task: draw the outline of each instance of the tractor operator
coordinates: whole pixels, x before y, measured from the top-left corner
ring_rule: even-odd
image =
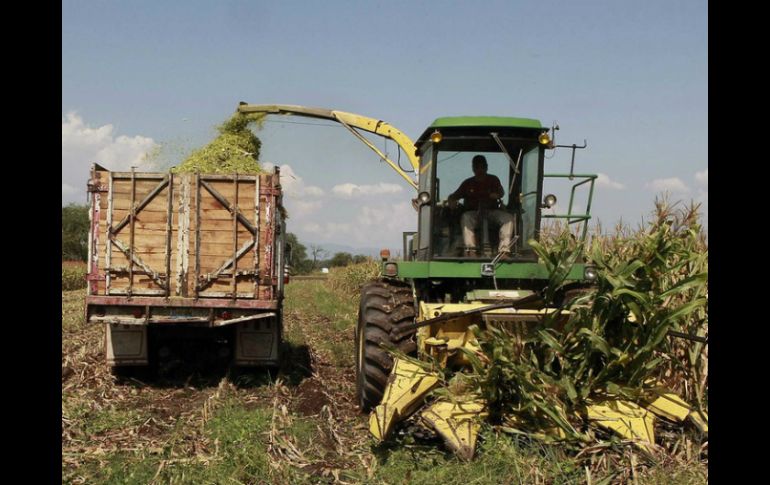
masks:
[[[474,229],[479,222],[480,211],[485,211],[489,220],[499,225],[499,251],[504,259],[510,255],[514,225],[514,216],[500,208],[500,201],[504,194],[504,189],[498,177],[487,173],[488,167],[486,158],[482,155],[475,155],[472,160],[472,168],[474,176],[465,180],[455,192],[448,196],[449,207],[453,209],[457,207],[458,200],[462,198],[467,209],[473,209],[464,212],[461,217],[461,223],[466,256],[475,257],[477,253]]]

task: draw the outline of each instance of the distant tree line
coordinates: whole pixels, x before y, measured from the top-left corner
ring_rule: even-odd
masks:
[[[88,254],[88,241],[89,223],[88,206],[72,203],[62,208],[62,260],[71,260],[86,261]]]
[[[291,268],[292,274],[305,274],[320,270],[322,268],[341,267],[365,262],[369,257],[361,254],[353,255],[347,252],[340,252],[334,253],[330,258],[330,253],[318,245],[312,244],[308,247],[300,243],[296,235],[292,233],[288,233],[286,238],[287,244],[292,248],[288,260],[288,264]]]

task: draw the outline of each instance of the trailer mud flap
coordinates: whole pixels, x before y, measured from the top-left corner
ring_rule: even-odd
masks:
[[[112,366],[133,365],[148,365],[147,337],[147,326],[141,325],[108,324],[106,328],[106,338],[107,360],[108,365]]]
[[[236,343],[235,364],[241,366],[278,365],[278,322],[272,317],[234,324],[236,333]]]

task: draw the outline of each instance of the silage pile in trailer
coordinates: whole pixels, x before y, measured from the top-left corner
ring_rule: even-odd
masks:
[[[257,174],[263,172],[258,162],[261,145],[259,138],[248,128],[253,123],[260,127],[265,115],[261,113],[247,115],[236,113],[233,117],[217,127],[219,135],[207,145],[191,153],[183,162],[171,170],[176,173],[235,174]]]

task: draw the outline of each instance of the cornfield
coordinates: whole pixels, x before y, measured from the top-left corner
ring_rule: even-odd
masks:
[[[697,207],[679,208],[657,200],[654,219],[636,231],[619,230],[611,237],[595,236],[585,247],[567,232],[530,242],[552,275],[544,294],[547,303],[554,307],[570,266],[582,255],[597,265],[598,277],[596,288],[563,308],[572,312],[566,324],[559,325],[557,315],[545,319],[544,325],[519,343],[512,331],[504,327],[473,328],[480,345],[480,352],[465,351],[473,366],[473,371],[462,376],[463,385],[484,397],[489,404],[491,421],[504,431],[542,437],[542,430],[561,429],[561,440],[586,445],[602,441],[602,433],[589,427],[579,418],[581,410],[592,401],[613,397],[641,401],[658,385],[677,392],[696,409],[707,411],[708,365],[707,344],[670,336],[670,331],[697,337],[707,337],[708,249],[697,215]]]
[[[85,262],[75,261],[62,261],[62,291],[66,291],[84,288],[87,286],[86,276],[87,270]]]
[[[653,217],[634,231],[620,224],[612,235],[595,234],[584,244],[568,228],[551,226],[538,241],[529,241],[551,276],[542,294],[547,306],[561,310],[543,319],[541,326],[522,336],[518,331],[503,325],[472,326],[479,350],[462,349],[473,368],[458,371],[415,360],[391,349],[392,355],[443,373],[442,385],[432,393],[437,396],[467,394],[479,396],[487,403],[490,425],[485,432],[504,433],[558,443],[583,455],[613,448],[622,441],[585,419],[585,410],[593,403],[616,399],[645,403],[661,388],[678,394],[694,409],[708,413],[708,241],[698,219],[698,205],[683,206],[656,199]],[[672,455],[700,447],[701,459],[708,446],[707,437],[693,427],[681,428],[662,420],[658,443]],[[572,288],[566,279],[572,265],[581,258],[596,265],[598,278],[592,288],[579,291],[576,298],[563,297]],[[360,275],[338,273],[335,285],[353,292],[360,286]]]
[[[380,264],[372,258],[363,263],[349,265],[344,267],[332,268],[326,284],[334,291],[352,298],[357,298],[361,287],[366,283],[380,276]]]

